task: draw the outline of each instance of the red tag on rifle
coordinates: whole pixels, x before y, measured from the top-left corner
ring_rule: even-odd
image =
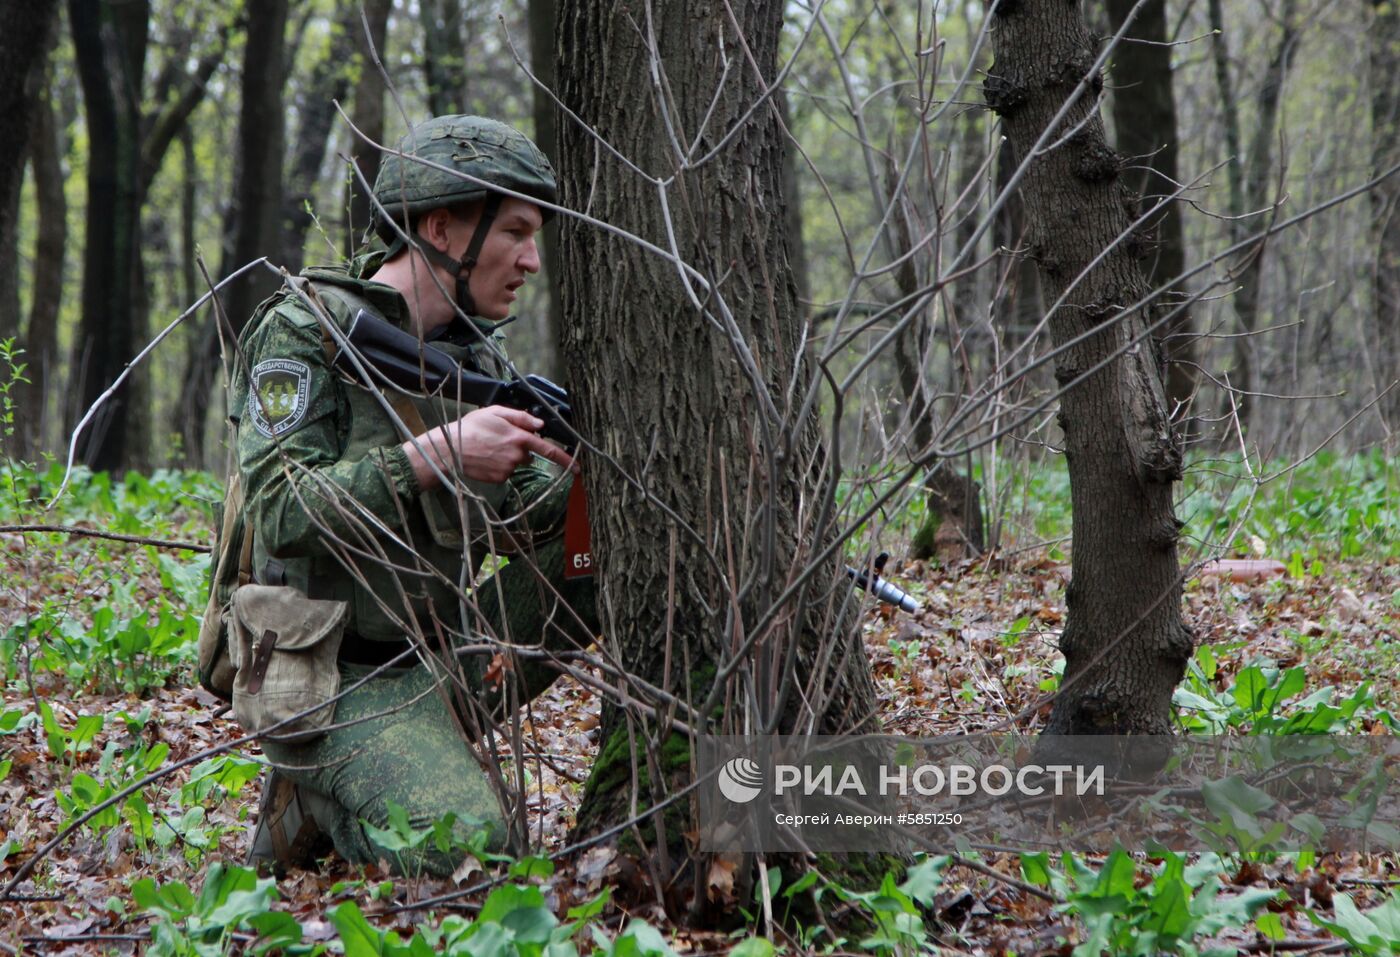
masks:
[[[564,532],[564,579],[592,577],[594,570],[591,549],[591,534],[585,493],[581,475],[575,474],[567,503]]]

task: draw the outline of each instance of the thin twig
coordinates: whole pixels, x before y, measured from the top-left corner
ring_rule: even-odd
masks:
[[[122,534],[103,532],[96,530],[72,526],[42,525],[0,525],[0,533],[57,533],[83,537],[90,537],[143,545],[202,553],[211,553],[212,546],[189,542],[149,538]]]

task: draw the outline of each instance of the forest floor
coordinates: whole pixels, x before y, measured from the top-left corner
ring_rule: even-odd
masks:
[[[559,857],[551,869],[488,863],[451,881],[391,880],[386,866],[362,871],[332,855],[319,870],[297,872],[260,891],[260,903],[201,889],[217,862],[243,863],[258,791],[256,749],[188,763],[52,847],[0,903],[0,952],[66,953],[205,952],[270,942],[281,925],[250,920],[239,933],[220,929],[218,906],[290,914],[303,941],[364,954],[330,913],[351,900],[374,926],[408,937],[429,918],[476,913],[494,877],[538,886],[543,905],[560,917],[615,889],[587,920],[606,935],[579,938],[580,948],[645,954],[657,947],[621,948],[618,934],[637,917],[663,930],[667,948],[682,953],[723,953],[745,936],[676,930],[644,892],[629,891],[614,852],[597,848]],[[133,781],[238,737],[239,730],[189,678],[189,614],[168,596],[197,593],[203,560],[158,549],[67,536],[0,533],[6,572],[0,607],[0,886],[7,885],[71,819]],[[1183,731],[1200,730],[1206,715],[1225,733],[1248,733],[1261,714],[1234,705],[1240,675],[1251,668],[1289,693],[1275,711],[1352,702],[1337,731],[1354,734],[1393,734],[1400,693],[1400,559],[1352,559],[1292,564],[1287,574],[1245,581],[1207,574],[1188,580],[1184,610],[1200,646],[1179,698]],[[916,616],[871,609],[864,629],[886,731],[915,736],[982,731],[1024,714],[1019,730],[1034,731],[1049,709],[1042,703],[1058,682],[1056,641],[1065,615],[1063,556],[1036,549],[1006,560],[908,565],[895,578],[923,602]],[[1316,856],[1266,852],[1192,857],[1194,899],[1170,904],[1182,933],[1175,953],[1400,953],[1400,871],[1395,857],[1357,852]],[[895,941],[774,938],[787,951],[982,954],[1068,954],[1100,925],[1106,953],[1134,952],[1114,943],[1162,925],[1161,862],[1138,857],[1107,925],[1085,921],[1098,912],[1085,888],[1108,869],[1101,854],[1051,862],[1057,876],[1038,881],[1020,854],[984,852],[940,861],[937,890],[920,900],[919,927]],[[597,743],[600,700],[582,685],[562,680],[531,706],[526,728],[541,756],[529,800],[533,831],[543,855],[568,847],[570,826]],[[1196,909],[1229,910],[1232,899],[1268,899],[1247,918],[1210,924]],[[172,490],[143,491],[142,508],[157,514],[183,492],[176,480]],[[128,506],[110,487],[76,523],[95,524],[90,514]],[[207,541],[207,523],[194,516],[169,536]],[[150,528],[139,513],[122,532]],[[772,953],[750,942],[745,957]]]

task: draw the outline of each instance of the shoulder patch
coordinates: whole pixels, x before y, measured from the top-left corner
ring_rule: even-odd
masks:
[[[272,438],[291,431],[304,421],[308,406],[310,375],[310,368],[301,361],[280,358],[266,360],[257,364],[251,371],[252,386],[247,401],[249,416],[256,430],[265,437]]]

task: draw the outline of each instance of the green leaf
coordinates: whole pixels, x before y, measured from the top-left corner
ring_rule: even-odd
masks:
[[[1287,934],[1281,919],[1278,914],[1271,912],[1266,912],[1256,917],[1255,924],[1258,932],[1267,939],[1273,941],[1280,941],[1286,938]]]
[[[926,859],[909,868],[905,879],[900,885],[900,889],[923,907],[932,907],[936,895],[942,883],[942,874],[950,862],[950,856],[939,856]]]
[[[9,709],[0,714],[0,734],[5,734],[13,732],[18,725],[23,716],[23,712],[17,709]]]
[[[539,888],[534,886],[505,885],[493,891],[484,903],[478,917],[478,923],[500,923],[510,913],[518,909],[546,908],[545,898]]]
[[[1155,887],[1148,907],[1149,915],[1143,924],[1144,928],[1165,937],[1177,938],[1181,936],[1193,922],[1189,907],[1190,889],[1179,874],[1180,864],[1178,860],[1177,868],[1178,874],[1159,881]]]
[[[761,937],[750,937],[741,942],[731,950],[730,957],[773,957],[775,950],[774,945],[766,939]]]
[[[793,884],[783,890],[781,896],[789,899],[807,890],[817,883],[820,878],[816,871],[809,871]]]
[[[247,917],[246,924],[259,935],[252,947],[253,954],[260,955],[272,949],[283,949],[299,943],[303,938],[303,930],[299,922],[290,914],[284,912],[268,911]]]
[[[1049,887],[1051,883],[1051,874],[1049,864],[1049,857],[1047,851],[1034,854],[1022,854],[1020,858],[1020,864],[1023,875],[1027,882],[1042,887]]]
[[[476,932],[462,944],[462,950],[471,957],[510,957],[512,950],[512,936],[509,930],[496,923],[478,923]],[[347,950],[347,957],[352,957]]]
[[[1219,781],[1204,781],[1201,786],[1203,798],[1208,808],[1222,818],[1233,822],[1235,826],[1246,833],[1253,833],[1257,816],[1275,804],[1274,799],[1265,792],[1250,785],[1237,775]]]
[[[522,942],[543,945],[550,941],[552,933],[558,922],[551,911],[546,906],[533,908],[518,908],[512,911],[501,920],[501,926],[511,931],[516,939]]]
[[[335,926],[344,947],[345,957],[384,957],[383,934],[369,924],[356,904],[348,900],[327,913],[334,927]]]
[[[510,877],[525,880],[538,879],[542,880],[551,877],[555,872],[555,865],[550,859],[538,856],[527,856],[512,864],[508,872]]]
[[[604,912],[611,897],[612,887],[604,887],[600,893],[587,903],[569,909],[566,915],[568,920],[581,922],[590,920]],[[791,894],[791,889],[787,892]]]
[[[1126,898],[1132,896],[1134,889],[1135,866],[1131,857],[1120,848],[1115,848],[1101,869],[1090,895],[1096,897],[1122,896]]]
[[[660,932],[644,921],[634,919],[615,944],[621,945],[624,940],[634,943],[638,954],[665,957],[674,957],[674,952]]]

